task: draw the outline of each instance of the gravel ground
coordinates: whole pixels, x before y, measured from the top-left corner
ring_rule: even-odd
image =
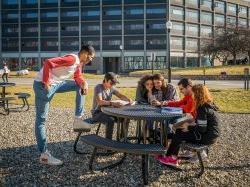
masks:
[[[70,109],[65,109],[51,108],[49,118],[47,125],[48,139],[48,146],[52,154],[64,161],[64,166],[46,166],[38,163],[38,154],[36,148],[33,130],[34,118],[35,115],[33,107],[29,112],[18,112],[12,113],[8,116],[0,115],[0,121],[1,125],[0,132],[0,186],[119,186],[141,186],[142,182],[140,164],[140,157],[132,155],[128,156],[124,163],[115,169],[107,170],[103,172],[92,173],[88,172],[88,167],[89,155],[76,155],[72,148],[76,134],[72,131],[73,111]],[[198,164],[182,164],[183,171],[180,172],[174,171],[160,164],[151,158],[152,163],[150,169],[149,186],[238,186],[250,186],[250,147],[249,143],[250,131],[250,114],[220,114],[221,119],[222,135],[220,139],[215,145],[210,148],[209,156],[209,160],[206,164],[206,171],[200,179],[195,178],[195,174],[199,172]],[[121,155],[116,155],[112,157],[101,157],[97,162],[113,161]],[[91,150],[91,147],[82,144],[81,147],[86,150]]]

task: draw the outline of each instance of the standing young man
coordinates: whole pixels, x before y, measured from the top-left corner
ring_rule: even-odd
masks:
[[[72,91],[76,91],[76,98],[75,117],[73,125],[74,128],[89,128],[85,122],[80,118],[83,114],[84,110],[84,104],[85,96],[88,90],[88,85],[86,81],[81,77],[81,71],[83,66],[88,63],[93,59],[95,55],[95,51],[93,47],[89,45],[83,45],[79,51],[78,55],[72,54],[68,54],[61,57],[51,58],[44,61],[43,67],[37,75],[34,81],[33,87],[35,94],[36,119],[35,122],[35,131],[36,139],[39,151],[41,154],[40,159],[39,159],[41,163],[51,165],[60,165],[64,163],[60,160],[55,158],[51,155],[47,149],[46,136],[46,132],[45,123],[48,115],[49,109],[49,104],[53,97],[55,93],[60,93]],[[75,80],[66,80],[71,78],[73,74]]]

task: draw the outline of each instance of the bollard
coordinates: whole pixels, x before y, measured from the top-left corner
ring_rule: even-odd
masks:
[[[244,71],[244,89],[248,91],[249,89],[249,68],[245,68]]]

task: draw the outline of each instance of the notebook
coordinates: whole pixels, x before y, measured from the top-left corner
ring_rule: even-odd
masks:
[[[161,109],[161,113],[165,113],[176,114],[183,114],[183,112],[182,108],[176,107],[162,107]]]

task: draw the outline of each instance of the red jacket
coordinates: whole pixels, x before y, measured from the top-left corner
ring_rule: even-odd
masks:
[[[85,81],[81,76],[81,72],[82,66],[79,59],[77,55],[73,54],[69,54],[61,57],[51,58],[44,61],[43,67],[40,71],[35,79],[35,80],[40,81],[46,84],[51,83],[51,84],[65,80],[69,78],[73,75],[76,82],[80,87]]]
[[[178,101],[169,101],[167,105],[167,106],[174,107],[178,107],[182,108],[184,113],[191,113],[194,118],[196,116],[195,112],[196,113],[194,109],[193,111],[194,105],[194,101],[192,96],[188,95],[189,96],[185,96],[182,100]]]

